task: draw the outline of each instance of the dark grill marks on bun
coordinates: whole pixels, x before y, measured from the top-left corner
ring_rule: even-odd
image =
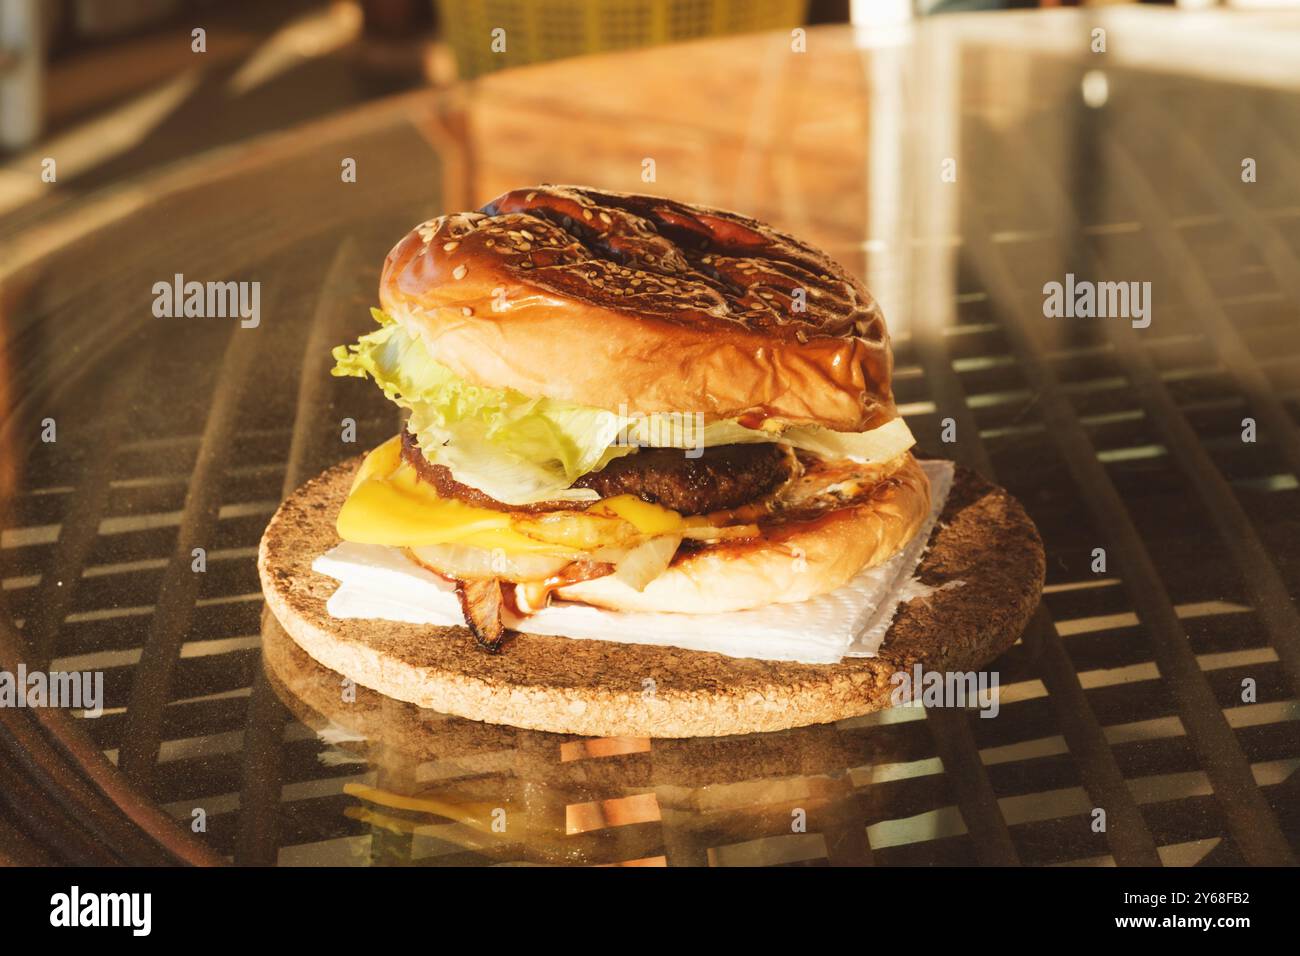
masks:
[[[802,341],[812,337],[856,335],[878,342],[884,338],[884,319],[871,296],[822,253],[757,221],[734,214],[650,196],[628,195],[573,187],[551,186],[510,191],[482,208],[489,220],[477,220],[477,227],[513,238],[531,226],[537,244],[495,241],[493,247],[521,271],[536,270],[529,279],[562,295],[584,297],[677,322],[724,320]],[[795,291],[804,289],[803,309],[795,308]]]

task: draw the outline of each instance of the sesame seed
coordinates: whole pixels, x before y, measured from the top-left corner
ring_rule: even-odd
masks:
[[[467,316],[473,315],[473,310],[469,307],[462,307],[461,310],[462,315]]]
[[[535,238],[533,234],[526,229],[522,229],[521,232],[522,237],[526,239],[531,241]]]
[[[593,218],[592,212],[588,209],[583,209],[583,217],[589,220]]]
[[[453,277],[457,280],[463,279],[467,272],[467,267],[463,264],[456,267],[453,271]]]
[[[606,213],[602,211],[599,215],[600,220],[607,224],[612,224],[612,218]]]
[[[530,202],[534,200],[537,194],[534,190],[533,192],[529,192],[526,196],[526,201]]]
[[[450,252],[457,248],[460,242],[456,241],[451,241],[444,244],[443,247],[444,252]]]
[[[488,248],[495,246],[495,240],[490,238],[486,240],[485,244]]]

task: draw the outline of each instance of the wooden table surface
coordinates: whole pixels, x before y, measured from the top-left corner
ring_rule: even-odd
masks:
[[[565,61],[492,75],[469,86],[403,97],[216,152],[66,203],[61,214],[0,230],[0,576],[0,665],[102,670],[109,709],[94,721],[55,712],[0,710],[0,769],[16,783],[0,792],[0,853],[15,860],[450,863],[523,861],[674,864],[1285,863],[1300,851],[1300,617],[1300,114],[1294,18],[1121,10],[939,17],[906,29],[811,29],[803,54],[783,35],[759,35]],[[397,421],[377,390],[349,389],[328,377],[329,347],[365,330],[384,253],[412,224],[440,212],[476,207],[508,188],[546,180],[662,194],[739,210],[804,236],[861,274],[881,301],[895,341],[897,398],[924,452],[953,458],[1004,484],[1024,502],[1046,540],[1049,588],[1025,637],[999,661],[999,717],[913,709],[793,732],[714,741],[580,740],[475,724],[366,696],[345,707],[332,692],[337,678],[292,655],[263,619],[253,554],[266,519],[287,490],[358,448],[338,441],[340,419],[356,419],[362,445],[387,438]],[[153,283],[173,277],[262,282],[262,324],[152,317]],[[1067,279],[1150,283],[1151,321],[1046,317],[1043,286]],[[501,835],[483,822],[496,806],[520,822]],[[208,572],[190,572],[194,546],[208,549]],[[57,443],[39,441],[44,419],[58,421]],[[356,160],[357,182],[340,181],[346,158]],[[1105,29],[1107,53],[1091,51],[1095,28]],[[208,828],[189,832],[197,808]]]

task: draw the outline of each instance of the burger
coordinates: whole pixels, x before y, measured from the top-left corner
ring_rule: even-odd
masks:
[[[546,185],[506,192],[477,211],[440,216],[415,228],[391,250],[382,269],[375,330],[335,350],[334,375],[368,378],[406,413],[402,431],[364,457],[336,519],[338,538],[399,550],[404,559],[453,583],[468,629],[481,649],[498,653],[523,619],[553,602],[580,603],[611,611],[716,614],[808,600],[835,590],[900,551],[930,516],[930,487],[911,451],[914,439],[892,400],[890,341],[881,312],[860,281],[817,249],[749,217],[657,197]]]

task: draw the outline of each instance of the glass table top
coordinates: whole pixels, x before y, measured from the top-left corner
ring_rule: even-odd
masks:
[[[938,17],[906,28],[813,28],[804,54],[769,34],[561,61],[391,100],[201,157],[70,201],[39,222],[0,222],[0,633],[9,666],[103,672],[102,716],[34,715],[51,757],[29,773],[89,778],[136,828],[120,837],[188,860],[267,864],[610,864],[1291,863],[1300,847],[1300,711],[1300,114],[1294,17],[1175,18],[1166,11]],[[782,733],[705,740],[590,739],[535,733],[426,712],[359,688],[353,700],[265,614],[255,566],[258,539],[280,499],[310,476],[394,434],[397,414],[377,390],[329,378],[330,348],[366,330],[385,252],[415,223],[535,182],[582,183],[732,208],[807,238],[863,277],[882,304],[895,343],[895,395],[924,452],[968,464],[1015,493],[1039,526],[1049,559],[1044,603],[1020,642],[995,663],[1002,689],[997,719],[906,709]],[[261,282],[260,321],[156,317],[154,286],[185,280]],[[1146,303],[1108,319],[1049,315],[1045,285],[1079,280],[1137,282]],[[1110,53],[1092,52],[1093,29],[1105,29]],[[340,440],[344,418],[359,426],[355,445]]]

